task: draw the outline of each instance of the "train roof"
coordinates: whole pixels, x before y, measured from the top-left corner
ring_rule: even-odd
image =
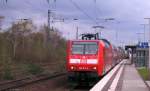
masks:
[[[96,42],[103,41],[106,45],[106,42],[109,46],[110,45],[112,44],[106,39],[100,39],[98,40],[69,40],[72,41],[85,42]]]
[[[83,41],[88,41],[91,42],[89,41],[93,42],[91,41],[95,42],[99,42],[101,40],[69,40],[72,41],[76,41],[83,42],[81,41],[85,42]]]
[[[108,45],[112,45],[111,44],[107,39],[100,38],[99,33],[94,34],[88,33],[84,34],[81,34],[81,40],[69,40],[72,41],[87,42],[96,42],[103,41],[104,44],[108,46]]]

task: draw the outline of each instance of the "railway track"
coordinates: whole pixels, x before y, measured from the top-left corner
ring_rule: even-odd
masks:
[[[24,78],[11,81],[0,83],[0,91],[5,91],[11,89],[17,88],[23,86],[35,83],[41,81],[55,78],[61,76],[65,75],[67,73],[61,73],[53,75],[47,74],[42,74],[34,76],[32,76]]]

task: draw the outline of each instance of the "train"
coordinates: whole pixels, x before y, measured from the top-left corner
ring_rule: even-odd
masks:
[[[79,40],[68,40],[67,43],[67,47],[66,66],[68,75],[68,79],[71,81],[83,81],[85,80],[92,81],[95,79],[103,77],[106,73],[107,73],[117,64],[123,59],[124,53],[124,49],[120,47],[121,48],[113,46],[110,42],[106,39],[99,38],[98,33],[94,34],[87,33],[89,34],[82,34],[82,38]],[[91,79],[93,80],[90,80]]]

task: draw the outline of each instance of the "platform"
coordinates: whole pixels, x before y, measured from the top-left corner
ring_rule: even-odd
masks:
[[[148,87],[146,85],[143,80],[138,73],[135,67],[133,66],[135,65],[126,65],[125,68],[123,75],[123,79],[122,90],[120,91],[149,91]]]
[[[134,65],[131,65],[129,60],[127,60],[125,59],[114,68],[102,79],[94,86],[89,90],[92,91],[149,91],[149,89],[142,78],[140,76]]]

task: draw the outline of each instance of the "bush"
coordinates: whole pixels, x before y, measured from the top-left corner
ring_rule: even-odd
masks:
[[[8,80],[12,80],[13,78],[12,72],[11,71],[9,67],[5,67],[7,68],[4,68],[3,79]]]
[[[35,75],[39,74],[43,72],[43,70],[40,66],[33,64],[27,64],[26,68],[27,66],[27,72],[28,72],[33,75]]]

